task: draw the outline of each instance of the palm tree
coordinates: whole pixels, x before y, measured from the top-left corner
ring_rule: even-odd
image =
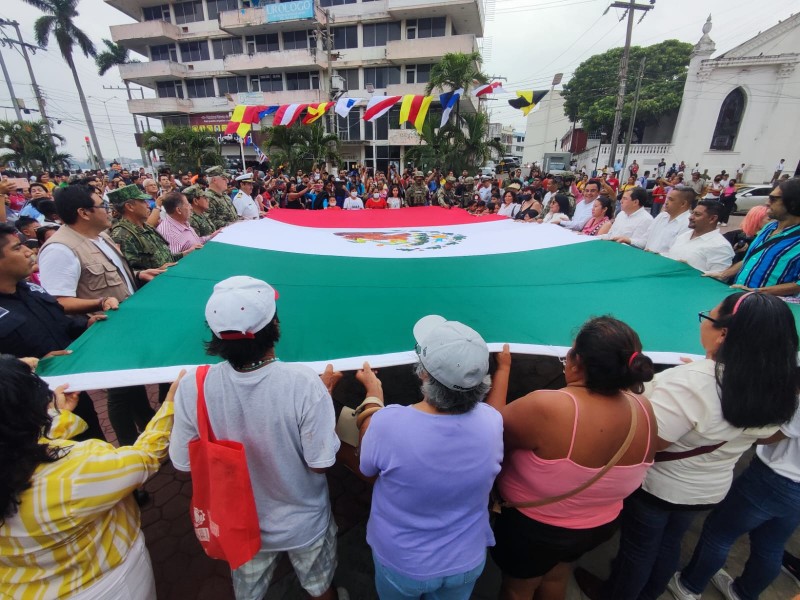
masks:
[[[69,167],[72,156],[66,153],[60,152],[55,148],[54,139],[63,144],[64,138],[57,134],[48,134],[45,121],[8,121],[0,120],[0,151],[5,150],[0,156],[0,164],[5,165],[12,163],[18,168],[29,171],[48,170],[56,170],[63,171]]]
[[[463,115],[464,128],[456,130],[456,146],[460,149],[455,157],[464,162],[456,165],[454,171],[458,172],[466,168],[471,171],[479,167],[492,157],[492,150],[502,155],[506,149],[499,140],[486,140],[488,131],[489,121],[488,113],[481,112]]]
[[[321,166],[323,162],[337,164],[340,160],[340,156],[338,152],[338,144],[339,140],[338,135],[331,133],[327,133],[321,122],[316,122],[309,126],[301,128],[301,132],[306,139],[307,149],[306,154],[312,158],[314,165]]]
[[[95,60],[98,70],[98,74],[102,76],[113,67],[140,61],[130,59],[128,49],[107,39],[102,39],[106,49],[96,55]],[[148,165],[147,155],[143,147],[140,147],[141,156],[144,166]],[[131,100],[132,98],[129,82],[123,79],[123,83],[126,89],[128,99]],[[140,134],[139,124],[135,115],[132,115],[136,134]]]
[[[464,95],[468,93],[474,82],[485,84],[488,80],[488,76],[481,71],[482,57],[479,52],[465,53],[448,53],[443,56],[440,61],[432,66],[429,81],[425,89],[425,94],[430,95],[433,90],[437,88],[444,90],[453,91],[463,87]],[[459,126],[461,122],[460,111],[460,98],[455,107],[455,123]]]
[[[405,156],[406,160],[413,162],[415,168],[425,171],[431,170],[435,167],[441,166],[443,162],[449,162],[447,155],[450,149],[448,131],[449,133],[448,125],[442,128],[437,131],[431,118],[426,118],[423,124],[422,130],[419,135],[421,144],[406,149]]]
[[[78,16],[77,7],[78,0],[22,0],[46,14],[38,18],[34,24],[34,33],[37,44],[43,48],[47,48],[51,34],[55,39],[61,54],[71,71],[78,93],[84,115],[95,150],[97,156],[101,164],[105,164],[93,123],[75,65],[73,55],[75,43],[86,57],[94,57],[96,53],[95,46],[89,37],[80,29],[76,26],[74,20]]]
[[[164,160],[173,170],[185,172],[189,170],[197,171],[201,168],[224,164],[219,143],[214,134],[204,131],[196,131],[186,126],[167,126],[162,133],[147,131],[143,133],[143,145],[147,151],[158,150],[162,152]]]

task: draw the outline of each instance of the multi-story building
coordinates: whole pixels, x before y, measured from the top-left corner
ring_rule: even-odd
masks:
[[[476,52],[484,27],[483,0],[295,0],[287,2],[267,2],[255,0],[191,0],[180,2],[161,0],[105,0],[138,22],[110,27],[112,40],[150,60],[120,66],[123,80],[153,89],[158,97],[129,100],[130,113],[161,119],[162,123],[203,127],[220,133],[224,154],[232,160],[239,156],[239,140],[221,135],[236,104],[280,104],[322,102],[342,95],[367,99],[375,95],[423,94],[432,67],[446,52]],[[420,142],[411,124],[399,125],[399,104],[372,124],[363,121],[363,105],[344,118],[334,115],[330,121],[341,139],[340,153],[347,164],[363,162],[385,171],[390,163],[403,166],[405,149]],[[464,96],[461,110],[478,110],[475,98]],[[246,148],[246,159],[256,158],[253,150]]]

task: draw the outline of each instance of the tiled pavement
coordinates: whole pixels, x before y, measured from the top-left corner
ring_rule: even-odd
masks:
[[[230,600],[234,599],[229,572],[224,563],[208,558],[203,552],[193,533],[188,513],[189,500],[191,496],[191,480],[188,474],[177,472],[168,461],[144,487],[152,497],[142,511],[142,525],[154,570],[159,600]],[[335,583],[346,588],[353,600],[372,600],[377,598],[372,581],[373,573],[371,554],[365,540],[365,529],[371,497],[371,485],[364,482],[338,463],[327,473],[333,511],[339,530],[339,564]],[[307,597],[300,587],[288,562],[285,558],[279,566],[267,596],[268,600],[293,600]],[[583,557],[579,563],[598,575],[605,575],[616,549],[616,537]],[[489,562],[475,589],[473,600],[488,600],[496,598],[500,579],[496,567]],[[788,600],[799,594],[800,590],[783,572],[767,591],[761,596],[761,600]],[[387,400],[415,398],[416,382],[410,374],[401,374],[387,392]],[[729,558],[728,566],[734,574],[740,571],[748,555],[748,543],[744,538],[736,544]],[[335,398],[347,404],[352,404],[359,394],[358,387],[351,379],[344,379]],[[557,366],[534,367],[528,364],[528,373],[544,386],[553,384],[552,369]],[[114,441],[105,410],[105,394],[98,392],[92,394],[103,426],[109,440]],[[703,523],[699,518],[683,543],[684,563],[688,560]],[[787,547],[800,555],[800,535],[796,531]],[[702,597],[706,600],[719,600],[723,597],[710,585]],[[580,600],[584,599],[572,581],[567,600]],[[154,386],[150,397],[155,403],[157,392]],[[667,592],[659,600],[673,600]]]

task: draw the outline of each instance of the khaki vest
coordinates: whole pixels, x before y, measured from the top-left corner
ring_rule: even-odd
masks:
[[[91,299],[105,297],[114,297],[120,302],[131,295],[129,291],[124,278],[116,266],[89,238],[74,231],[68,225],[62,225],[41,248],[45,249],[51,243],[63,244],[71,250],[79,260],[81,268],[81,273],[76,292],[76,297],[80,299]],[[100,237],[118,254],[131,282],[135,286],[136,280],[123,255],[119,252],[115,243],[106,233],[101,233]]]

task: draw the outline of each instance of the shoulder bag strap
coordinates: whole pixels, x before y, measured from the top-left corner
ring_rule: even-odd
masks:
[[[713,452],[725,444],[727,442],[723,441],[716,444],[697,447],[686,451],[674,452],[661,451],[656,453],[654,457],[654,462],[666,462],[685,459]]]
[[[204,387],[205,380],[210,367],[209,365],[199,366],[196,372],[197,398],[197,418],[199,438],[204,441],[216,441],[209,419],[205,400]]]
[[[636,403],[625,396],[628,400],[631,412],[631,421],[628,433],[624,441],[619,449],[616,453],[601,470],[588,480],[576,488],[558,496],[553,496],[529,502],[504,502],[500,503],[500,507],[521,508],[531,508],[559,502],[578,494],[593,485],[599,480],[612,468],[616,465],[629,448],[634,438],[637,429],[638,421],[638,412],[636,407]]]

